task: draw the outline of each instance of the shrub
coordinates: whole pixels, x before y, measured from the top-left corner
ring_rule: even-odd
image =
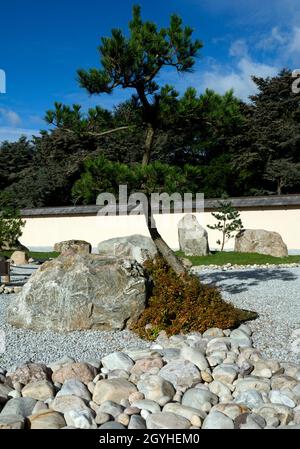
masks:
[[[162,258],[159,257],[154,260],[149,260],[144,264],[150,278],[153,282],[153,289],[146,308],[133,328],[141,337],[145,337],[151,340],[155,339],[160,331],[165,330],[168,335],[172,335],[194,331],[203,332],[212,327],[217,327],[223,329],[236,328],[241,322],[258,317],[256,313],[235,308],[233,305],[224,301],[218,288],[214,286],[209,286],[201,283],[198,277],[186,274],[184,277],[178,277],[172,269],[166,265]],[[146,324],[152,324],[151,328],[145,330]]]
[[[8,247],[14,245],[22,234],[22,227],[26,224],[21,218],[18,211],[11,209],[5,209],[0,212],[0,250],[3,246]]]

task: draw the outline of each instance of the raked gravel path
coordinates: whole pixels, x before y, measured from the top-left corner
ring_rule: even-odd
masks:
[[[300,362],[300,266],[292,268],[261,268],[237,270],[204,270],[195,269],[204,283],[214,283],[222,289],[224,299],[228,300],[238,307],[258,312],[260,318],[247,322],[253,333],[253,344],[267,357],[283,361]]]
[[[300,362],[300,267],[295,268],[261,268],[237,270],[196,270],[200,275],[202,280],[207,283],[215,283],[221,288],[224,298],[239,307],[258,312],[260,317],[256,320],[248,323],[253,332],[254,346],[261,350],[265,356],[282,361]],[[6,347],[5,353],[0,353],[0,366],[7,368],[18,365],[29,360],[49,363],[68,355],[79,361],[98,360],[111,352],[130,347],[144,348],[150,345],[129,331],[113,332],[81,331],[64,334],[58,334],[51,331],[39,333],[31,331],[13,328],[6,323],[5,312],[7,306],[14,296],[2,294],[0,298],[0,337],[5,333]],[[34,270],[33,266],[14,269],[12,279],[19,284]]]

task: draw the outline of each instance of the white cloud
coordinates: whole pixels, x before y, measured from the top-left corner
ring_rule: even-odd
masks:
[[[249,99],[249,95],[253,95],[256,91],[256,86],[251,78],[253,75],[265,78],[265,77],[274,76],[278,73],[279,68],[265,64],[259,63],[254,61],[248,56],[240,59],[234,68],[225,70],[224,67],[219,66],[210,71],[205,72],[202,77],[201,83],[204,89],[209,88],[214,90],[222,94],[231,89],[233,89],[236,96],[247,102]]]
[[[22,121],[19,115],[15,112],[11,110],[9,110],[5,108],[0,108],[0,123],[2,122],[7,125],[12,126],[16,126],[20,125]]]
[[[246,41],[243,39],[237,39],[239,40],[235,40],[231,45],[229,51],[229,55],[231,56],[244,57],[248,55],[248,47]]]
[[[32,137],[32,135],[39,135],[39,131],[35,129],[31,129],[14,127],[0,127],[0,142],[2,142],[6,140],[11,142],[16,141],[22,136],[27,136],[30,140]]]
[[[289,40],[289,36],[287,32],[282,31],[278,26],[274,26],[276,27],[273,27],[270,34],[264,37],[259,41],[257,42],[256,47],[265,50],[273,50],[279,47],[283,46],[287,44]]]

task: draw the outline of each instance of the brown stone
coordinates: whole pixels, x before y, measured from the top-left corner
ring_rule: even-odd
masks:
[[[87,385],[94,379],[97,374],[97,369],[91,365],[87,363],[71,363],[69,364],[65,364],[64,366],[57,370],[52,374],[52,381],[62,384],[67,380],[76,379]]]
[[[13,384],[18,382],[23,385],[27,385],[28,383],[43,380],[51,380],[51,370],[47,366],[43,364],[31,363],[26,363],[18,368],[15,372],[6,374],[11,380]]]

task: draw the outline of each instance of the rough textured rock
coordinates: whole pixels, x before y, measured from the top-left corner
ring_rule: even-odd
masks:
[[[65,381],[61,389],[57,394],[57,397],[61,396],[72,395],[79,397],[82,399],[89,401],[91,400],[91,394],[83,383],[77,379],[70,379]]]
[[[76,379],[83,383],[87,385],[90,382],[94,379],[97,373],[96,368],[89,364],[85,363],[71,363],[65,365],[61,368],[57,370],[52,374],[52,378],[53,382],[57,382],[63,385],[65,381],[72,379]]]
[[[175,413],[159,412],[161,413],[156,413],[148,415],[146,419],[147,429],[186,429],[190,428],[191,424],[187,419],[181,416],[174,414]]]
[[[106,356],[101,360],[103,367],[104,367],[110,370],[122,370],[129,371],[133,367],[134,363],[130,358],[130,357],[125,354],[121,352],[115,352]]]
[[[187,256],[203,256],[209,254],[208,235],[207,231],[200,225],[197,219],[194,215],[190,214],[186,214],[178,223],[178,233],[180,249]]]
[[[64,414],[65,413],[71,410],[75,410],[79,411],[84,410],[89,410],[86,404],[81,398],[71,395],[63,395],[65,396],[60,396],[55,398],[51,403],[50,406],[53,410]]]
[[[98,247],[98,251],[100,255],[107,256],[112,256],[120,258],[127,258],[135,260],[142,265],[148,258],[154,258],[157,254],[157,250],[151,238],[146,236],[136,234],[124,237],[114,238],[99,243]]]
[[[91,244],[85,241],[79,240],[69,240],[67,241],[63,241],[55,244],[54,247],[54,251],[65,255],[70,255],[79,254],[83,255],[90,254],[92,250],[92,248]]]
[[[67,425],[70,426],[81,429],[97,429],[97,425],[90,410],[71,410],[67,412],[64,415]]]
[[[12,255],[10,257],[12,264],[17,265],[24,265],[28,264],[28,253],[27,253],[24,251],[14,251]]]
[[[201,375],[197,367],[192,363],[186,360],[179,359],[177,360],[171,361],[160,370],[159,375],[171,383],[176,389],[180,389],[182,387],[188,388],[201,381]]]
[[[135,321],[144,309],[146,300],[146,288],[147,284],[142,267],[133,261],[121,259],[103,257],[91,254],[83,256],[78,255],[65,257],[61,256],[45,263],[33,274],[20,293],[8,307],[7,318],[9,323],[17,327],[24,327],[39,331],[44,330],[51,330],[60,332],[86,329],[109,330],[119,330]]]
[[[94,392],[93,397],[93,401],[97,404],[101,404],[106,401],[111,401],[116,402],[118,405],[123,398],[128,399],[131,394],[137,391],[136,386],[124,379],[112,379],[108,380],[102,380],[97,383]]]
[[[7,374],[13,383],[19,383],[23,385],[33,382],[43,380],[51,380],[51,370],[47,366],[43,364],[31,363],[25,363],[25,364],[16,369],[16,371]]]
[[[13,430],[23,429],[24,427],[24,418],[19,415],[0,415],[0,430],[8,429]]]
[[[50,398],[53,398],[55,394],[55,390],[53,384],[48,381],[44,380],[33,382],[32,382],[26,385],[22,390],[22,396],[25,397],[30,397],[39,401],[44,401]]]
[[[60,413],[50,410],[43,410],[36,414],[28,417],[31,429],[59,429],[63,428],[66,424],[66,422],[64,418]]]
[[[286,245],[283,241],[279,233],[258,229],[245,229],[238,233],[235,239],[235,244],[234,251],[241,252],[253,253],[257,253],[274,256],[275,257],[286,257],[288,254],[288,250]]]
[[[31,398],[14,398],[7,402],[6,404],[2,410],[0,415],[1,417],[5,415],[16,415],[20,416],[24,418],[27,417],[32,414],[32,412],[37,402],[35,399]]]
[[[152,400],[156,402],[162,406],[169,402],[171,398],[175,395],[175,390],[172,384],[164,379],[160,375],[143,374],[141,378],[137,385],[139,391],[143,393],[146,399]]]

